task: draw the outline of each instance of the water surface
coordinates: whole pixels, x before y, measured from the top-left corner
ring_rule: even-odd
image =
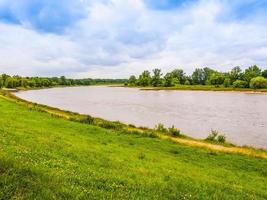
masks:
[[[205,138],[210,132],[212,128],[226,135],[227,139],[236,144],[241,145],[249,145],[263,148],[267,148],[267,94],[254,94],[242,92],[183,91],[144,91],[137,89],[116,87],[94,86],[88,87],[55,88],[51,89],[24,91],[16,93],[17,96],[30,101],[80,113],[115,121],[118,120],[122,122],[134,124],[138,126],[143,126],[154,127],[157,123],[162,123],[167,126],[174,125],[187,135],[197,138]]]

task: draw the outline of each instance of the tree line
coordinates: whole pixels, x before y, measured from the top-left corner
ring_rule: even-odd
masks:
[[[5,74],[0,75],[0,88],[38,88],[45,87],[66,86],[86,86],[90,85],[109,84],[120,84],[124,83],[127,79],[93,79],[89,78],[83,79],[69,79],[64,76],[58,77],[30,77],[12,76]]]
[[[246,88],[251,88],[255,89],[262,88],[267,88],[267,69],[263,70],[257,66],[254,65],[247,68],[243,71],[239,66],[233,68],[227,72],[221,72],[207,67],[203,68],[196,68],[192,74],[188,75],[181,69],[176,69],[172,71],[167,73],[163,76],[161,69],[156,68],[151,73],[147,70],[143,71],[142,74],[137,77],[132,74],[126,83],[126,85],[133,86],[140,86],[145,87],[149,86],[158,87],[172,87],[178,85],[211,85],[217,87],[223,87]]]

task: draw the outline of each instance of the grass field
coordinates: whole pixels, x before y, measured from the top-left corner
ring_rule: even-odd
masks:
[[[136,88],[139,88],[143,90],[190,90],[207,91],[229,91],[246,92],[267,92],[267,89],[260,89],[242,88],[224,87],[222,85],[218,87],[217,87],[213,85],[175,85],[177,86],[169,87],[161,87],[163,86],[157,87],[140,87],[136,86]],[[126,86],[124,87],[128,87],[130,86]]]
[[[137,134],[126,134],[117,130],[110,130],[95,126],[72,121],[30,108],[4,98],[0,98],[0,199],[135,199],[267,199],[267,159],[232,153],[219,152],[208,149],[189,146],[158,138],[145,137]]]

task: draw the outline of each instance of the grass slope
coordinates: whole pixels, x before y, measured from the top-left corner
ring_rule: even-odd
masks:
[[[105,129],[60,118],[52,117],[47,113],[37,111],[7,100],[0,97],[0,199],[8,199],[12,198],[23,199],[70,199],[74,198],[81,199],[267,199],[267,159],[235,154],[218,153],[208,150],[186,146],[155,138],[143,137],[139,135],[133,135],[121,134],[117,131]]]

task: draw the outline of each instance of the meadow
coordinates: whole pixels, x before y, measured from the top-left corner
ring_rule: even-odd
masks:
[[[148,87],[136,86],[133,88],[139,88],[142,90],[183,90],[202,91],[226,91],[231,92],[229,91],[238,92],[267,92],[267,89],[261,89],[243,88],[225,87],[221,85],[220,86],[208,85],[183,85],[179,84],[174,86],[168,87],[159,86],[157,87]],[[123,86],[126,87],[134,87],[132,86]]]
[[[265,156],[260,156],[261,150],[252,150],[254,154],[227,151],[223,151],[219,148],[211,148],[207,145],[190,145],[178,138],[173,139],[154,134],[138,134],[133,126],[131,131],[125,131],[125,127],[118,123],[104,122],[99,119],[92,123],[92,118],[33,104],[28,104],[20,100],[6,96],[0,95],[0,199],[133,199],[267,199],[267,160]],[[222,149],[227,147],[221,146]]]

